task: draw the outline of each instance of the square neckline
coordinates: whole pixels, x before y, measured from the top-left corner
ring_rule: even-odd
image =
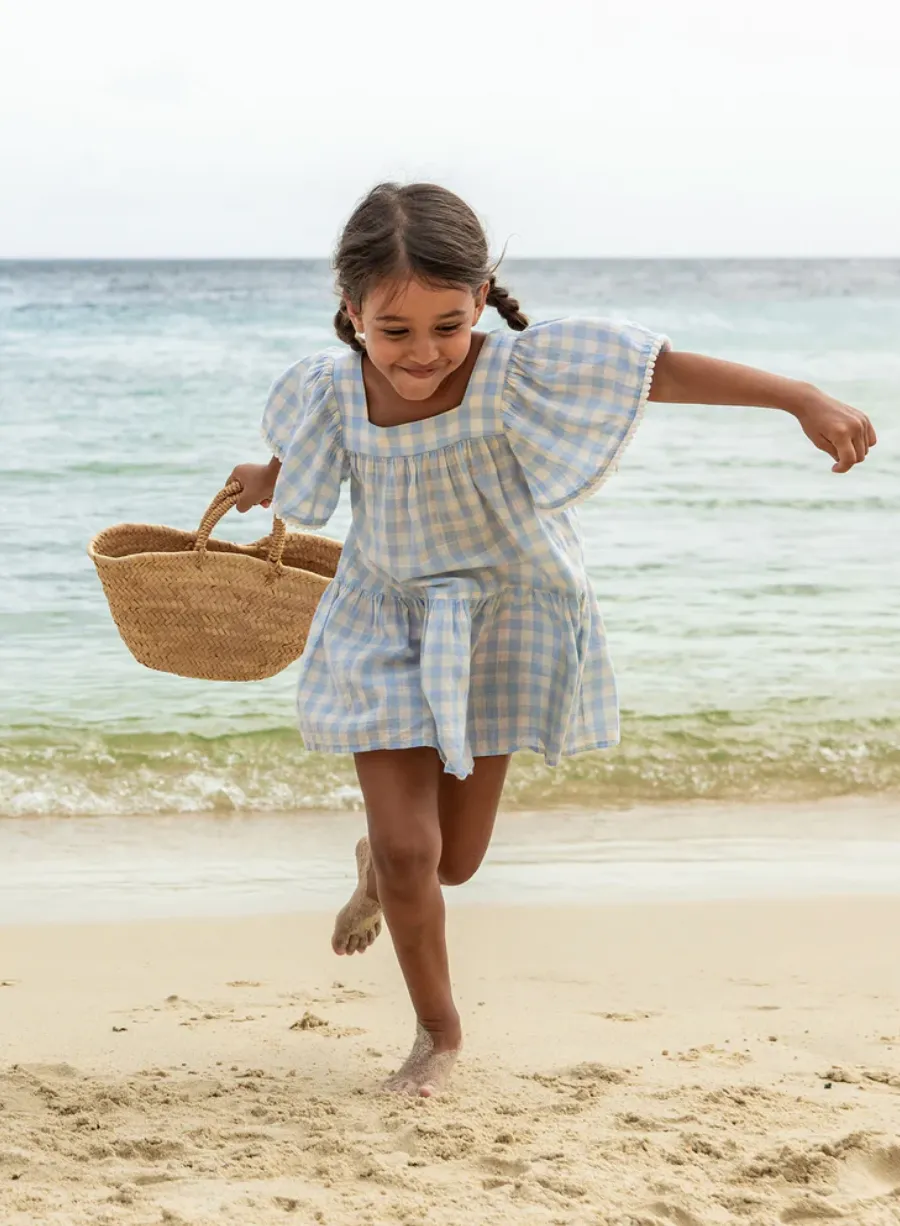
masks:
[[[361,407],[361,420],[367,429],[383,435],[394,435],[398,432],[411,429],[419,429],[428,423],[441,421],[461,412],[469,407],[477,384],[481,379],[483,371],[487,364],[485,357],[486,353],[491,347],[498,330],[492,330],[482,334],[484,339],[470,373],[462,398],[458,404],[434,414],[393,425],[381,426],[371,421],[362,366],[364,353],[356,355],[357,359],[354,363],[354,389],[357,406]]]

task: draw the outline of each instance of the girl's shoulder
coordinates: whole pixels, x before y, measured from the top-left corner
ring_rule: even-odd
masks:
[[[296,360],[279,375],[272,385],[272,390],[282,389],[284,395],[297,395],[306,389],[326,384],[333,379],[335,362],[340,356],[340,351],[333,347],[321,350]]]
[[[263,414],[262,429],[263,435],[271,450],[281,458],[302,423],[314,422],[324,429],[340,431],[340,416],[334,385],[335,363],[340,360],[341,352],[334,349],[325,349],[296,361],[284,370],[271,385]]]
[[[599,318],[570,317],[534,324],[518,335],[510,351],[504,397],[504,425],[509,442],[526,476],[536,505],[543,510],[563,510],[596,491],[616,466],[639,421],[650,392],[656,358],[668,342],[665,337],[631,322]]]
[[[587,317],[569,316],[535,323],[516,335],[510,355],[510,365],[525,376],[531,371],[564,375],[569,370],[578,370],[586,366],[601,365],[607,368],[630,367],[666,340],[658,334],[632,321],[601,317]]]

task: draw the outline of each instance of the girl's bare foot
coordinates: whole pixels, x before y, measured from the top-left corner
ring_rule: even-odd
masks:
[[[349,901],[337,915],[332,940],[332,946],[335,953],[341,955],[365,951],[374,941],[381,931],[382,923],[382,913],[379,901],[367,892],[370,874],[374,883],[368,838],[362,837],[356,845],[356,860],[358,872],[358,884]]]
[[[416,1038],[411,1053],[400,1069],[384,1083],[384,1089],[392,1092],[429,1097],[433,1096],[443,1089],[456,1062],[461,1048],[461,1036],[449,1041],[427,1031],[422,1025],[418,1023]]]

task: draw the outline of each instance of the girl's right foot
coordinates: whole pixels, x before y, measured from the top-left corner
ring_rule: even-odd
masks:
[[[381,905],[377,898],[371,896],[368,890],[370,875],[374,883],[368,837],[362,837],[356,845],[356,859],[358,874],[358,884],[350,900],[337,915],[332,940],[332,946],[335,953],[341,955],[365,951],[374,941],[381,931],[382,923]]]

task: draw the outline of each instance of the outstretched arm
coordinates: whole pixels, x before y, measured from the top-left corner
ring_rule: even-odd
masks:
[[[650,396],[652,402],[753,406],[780,409],[792,414],[814,445],[834,458],[833,472],[843,473],[864,460],[869,448],[878,442],[874,429],[865,413],[834,399],[810,384],[771,374],[754,368],[695,354],[665,350],[657,359]]]

